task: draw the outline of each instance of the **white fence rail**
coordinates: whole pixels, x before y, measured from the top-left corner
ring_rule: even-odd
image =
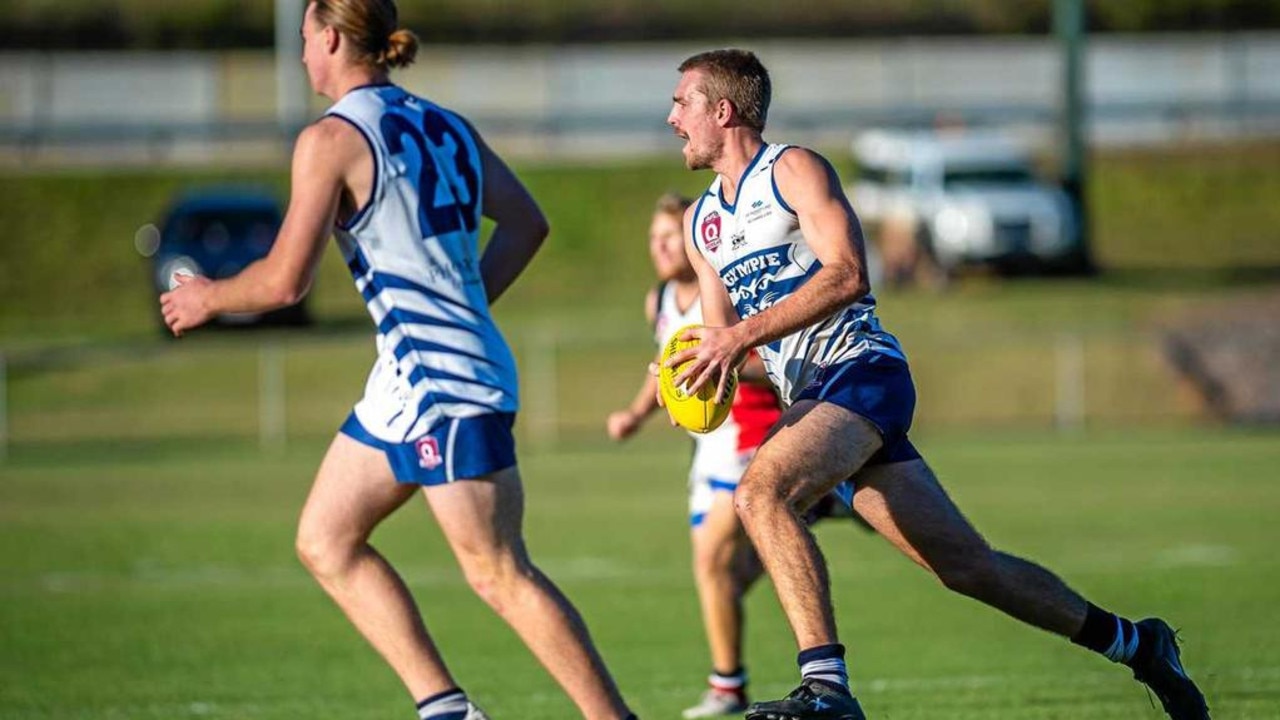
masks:
[[[161,154],[233,141],[288,142],[279,129],[280,120],[297,117],[296,104],[309,102],[311,115],[323,109],[320,99],[304,100],[280,89],[282,75],[271,51],[224,52],[0,54],[0,148],[31,154],[57,146],[142,144]],[[1061,56],[1053,38],[975,38],[760,42],[753,45],[774,75],[775,97],[770,126],[801,142],[842,140],[859,126],[888,123],[927,123],[939,117],[1045,126],[1057,113]],[[470,115],[487,134],[511,149],[546,154],[650,151],[670,144],[664,122],[678,62],[704,45],[672,44],[609,46],[429,47],[414,67],[396,76],[405,86]],[[1280,32],[1184,35],[1094,36],[1086,48],[1085,88],[1092,115],[1090,131],[1093,142],[1159,142],[1189,137],[1280,134]]]
[[[264,452],[280,452],[294,439],[332,435],[358,396],[372,357],[367,337],[270,337],[168,344],[137,348],[73,351],[57,358],[8,356],[0,359],[0,458],[25,444],[238,438],[258,444]],[[1160,337],[1150,333],[1088,334],[1068,332],[1031,337],[1012,334],[936,338],[907,343],[919,394],[916,429],[1041,426],[1071,432],[1087,426],[1144,425],[1194,422],[1208,417],[1162,354]],[[522,407],[517,432],[523,445],[538,450],[605,441],[604,420],[608,412],[627,405],[639,387],[653,349],[642,335],[602,332],[589,335],[549,326],[518,328],[511,338],[521,369]]]

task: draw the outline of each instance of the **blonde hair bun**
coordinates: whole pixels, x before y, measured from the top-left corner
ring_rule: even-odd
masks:
[[[392,32],[388,38],[387,49],[382,53],[378,64],[391,68],[400,68],[409,66],[415,61],[419,45],[418,37],[411,31],[401,28]]]

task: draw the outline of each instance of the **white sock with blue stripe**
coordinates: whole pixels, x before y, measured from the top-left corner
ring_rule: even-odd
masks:
[[[454,688],[429,697],[417,703],[418,717],[422,720],[464,720],[468,711],[468,700],[465,692],[458,688]]]
[[[847,667],[845,661],[845,647],[840,644],[830,644],[807,649],[798,654],[797,661],[804,681],[816,680],[849,694]]]

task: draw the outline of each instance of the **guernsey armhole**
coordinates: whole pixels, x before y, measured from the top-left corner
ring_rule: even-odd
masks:
[[[342,120],[357,130],[365,141],[370,153],[373,166],[373,177],[369,196],[353,215],[344,222],[337,224],[342,230],[350,231],[357,227],[367,216],[377,197],[381,180],[380,176],[378,158],[375,144],[369,133],[356,121],[344,115],[336,113],[329,113],[328,117],[332,117]]]

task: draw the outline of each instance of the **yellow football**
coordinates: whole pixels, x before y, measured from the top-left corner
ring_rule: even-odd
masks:
[[[677,330],[663,348],[659,372],[659,390],[670,417],[680,426],[694,433],[707,433],[719,427],[728,416],[732,405],[738,382],[736,369],[726,381],[725,396],[719,404],[714,401],[717,388],[714,381],[707,382],[694,394],[690,395],[683,387],[675,386],[674,379],[689,363],[684,363],[674,369],[666,366],[667,360],[676,353],[698,345],[699,340],[683,341],[678,338],[687,330],[699,326],[691,325]]]

